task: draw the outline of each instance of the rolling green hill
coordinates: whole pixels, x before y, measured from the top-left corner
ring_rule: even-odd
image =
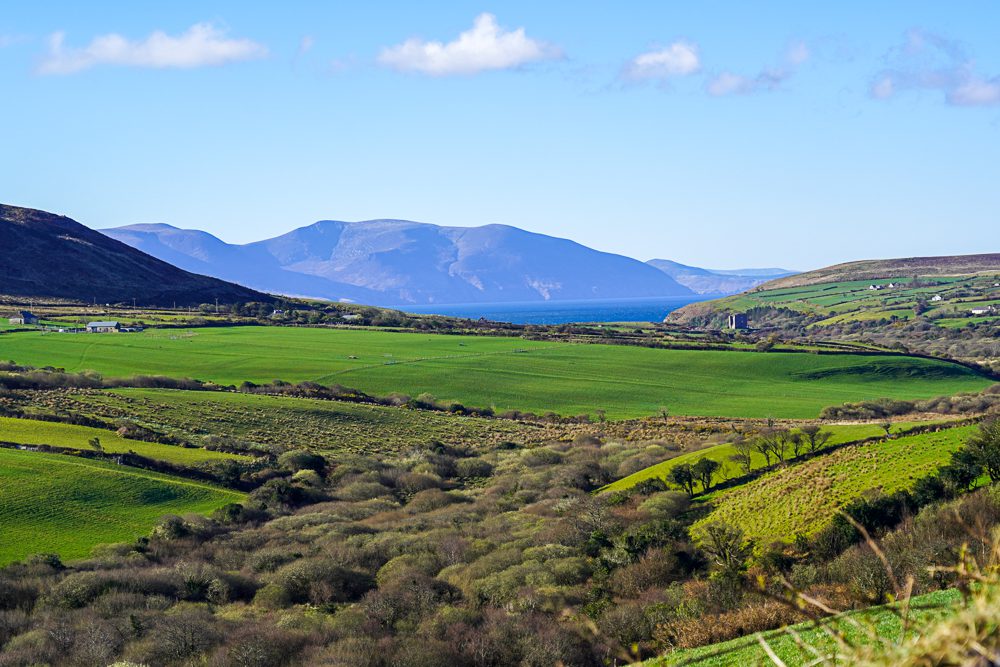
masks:
[[[745,293],[716,300],[691,304],[671,313],[667,322],[721,327],[727,313],[759,310],[751,316],[750,327],[781,325],[788,314],[760,312],[760,309],[781,309],[795,314],[802,320],[795,323],[813,328],[855,322],[896,321],[913,319],[919,311],[923,319],[942,327],[963,326],[971,322],[1000,322],[1000,255],[983,255],[975,258],[988,258],[969,264],[967,268],[978,267],[983,272],[963,275],[902,273],[872,270],[872,275],[864,277],[848,272],[831,269],[798,275],[769,282]],[[972,309],[995,306],[998,312],[976,317]],[[881,266],[876,261],[864,265]]]
[[[262,327],[148,331],[142,334],[98,335],[43,334],[32,332],[5,334],[2,355],[26,364],[58,366],[77,371],[91,369],[109,376],[152,374],[193,377],[225,383],[310,380],[356,387],[370,393],[425,393],[470,405],[569,414],[605,412],[612,418],[651,415],[664,405],[678,415],[813,418],[827,405],[885,397],[915,399],[980,390],[991,382],[959,365],[907,357],[676,350],[541,342],[512,338],[419,334],[373,331]]]
[[[763,546],[778,540],[790,541],[798,534],[809,535],[824,527],[839,509],[867,492],[876,490],[886,494],[910,488],[917,479],[932,472],[947,462],[952,452],[960,448],[977,427],[970,425],[933,432],[850,446],[766,474],[744,485],[710,494],[713,509],[709,515],[694,525],[691,532],[697,534],[699,527],[712,522],[722,522],[741,527],[748,538]]]
[[[113,464],[63,455],[0,449],[0,565],[37,553],[55,553],[64,559],[84,558],[98,544],[132,540],[149,532],[159,518],[165,514],[206,513],[228,503],[242,501],[243,494],[192,481]]]
[[[1000,273],[1000,252],[989,254],[907,258],[876,260],[864,260],[844,263],[816,270],[776,279],[758,287],[761,291],[826,283],[848,281],[866,281],[896,278],[910,278],[914,276],[969,276],[979,274],[993,274]]]
[[[725,443],[681,455],[649,467],[622,478],[602,488],[601,491],[622,491],[627,490],[648,479],[657,478],[666,480],[671,469],[682,464],[693,464],[704,457],[720,463],[720,467],[716,477],[718,481],[739,477],[744,474],[740,465],[729,458],[736,454],[736,450],[731,444]],[[872,438],[884,435],[883,429],[877,424],[824,425],[823,430],[832,434],[826,445],[830,446]],[[910,422],[894,422],[893,432],[898,433],[929,422]],[[757,470],[766,464],[765,457],[755,450],[751,455],[752,470]]]
[[[182,465],[189,465],[205,461],[244,458],[237,455],[197,448],[176,446],[152,442],[125,439],[113,431],[70,424],[0,417],[0,441],[28,445],[45,445],[82,450],[90,450],[89,440],[98,438],[103,451],[112,454],[134,452],[145,457]]]

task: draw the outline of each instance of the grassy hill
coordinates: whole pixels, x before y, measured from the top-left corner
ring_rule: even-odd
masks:
[[[729,458],[736,454],[735,448],[728,442],[678,456],[649,467],[622,478],[604,487],[601,491],[624,491],[648,479],[658,478],[666,481],[671,469],[681,464],[693,464],[704,457],[720,463],[717,480],[733,479],[744,474],[740,465]],[[823,430],[832,434],[826,445],[830,446],[884,436],[884,430],[877,424],[839,424],[824,426]],[[893,423],[893,433],[899,433],[920,425],[925,425],[929,422],[906,421]],[[766,465],[765,456],[755,451],[751,455],[752,470],[757,470]]]
[[[137,469],[63,455],[0,449],[0,565],[37,553],[55,553],[66,559],[83,558],[98,544],[129,541],[148,533],[163,514],[207,513],[225,504],[242,501],[243,494],[199,483]]]
[[[24,297],[72,299],[87,302],[135,302],[142,305],[195,305],[214,302],[217,298],[220,302],[272,301],[270,296],[232,283],[187,272],[92,230],[69,218],[37,210],[0,204],[0,293]]]
[[[133,440],[123,438],[113,431],[70,424],[0,417],[0,441],[28,445],[45,445],[82,450],[90,450],[89,440],[99,438],[102,451],[113,454],[134,452],[145,457],[182,465],[189,465],[212,460],[245,458],[236,455],[198,448],[189,448],[158,443]]]
[[[769,473],[744,485],[709,495],[713,508],[709,515],[694,525],[692,531],[697,534],[699,527],[712,522],[723,522],[743,528],[748,538],[762,546],[778,540],[789,541],[799,534],[809,535],[822,528],[830,521],[838,509],[866,493],[874,491],[889,493],[910,488],[917,479],[932,472],[947,462],[952,452],[960,448],[977,427],[971,425],[846,447]]]
[[[910,278],[914,276],[965,276],[979,274],[993,274],[1000,273],[1000,252],[990,254],[908,258],[880,260],[866,260],[844,263],[816,270],[776,279],[762,285],[755,289],[763,291],[805,286],[823,283],[854,281],[866,281],[891,278]]]
[[[872,281],[845,281],[788,287],[763,288],[714,301],[692,304],[670,314],[667,321],[678,323],[720,326],[726,314],[764,308],[784,309],[805,317],[803,323],[811,328],[854,322],[872,322],[878,320],[908,320],[915,317],[919,305],[923,317],[937,326],[948,327],[963,326],[973,321],[987,322],[1000,320],[1000,312],[983,316],[974,316],[972,308],[1000,306],[1000,287],[994,287],[1000,276],[999,269],[996,274],[968,277],[948,277],[892,280],[885,278]],[[781,314],[752,316],[751,327],[768,326]],[[872,291],[872,284],[881,288]]]
[[[5,334],[3,355],[23,364],[95,370],[111,377],[143,373],[193,377],[225,383],[310,380],[356,387],[370,393],[428,393],[468,405],[567,414],[595,413],[602,409],[612,418],[652,415],[665,405],[673,414],[748,417],[815,418],[824,406],[883,397],[917,399],[980,390],[991,383],[960,365],[906,357],[674,350],[604,345],[578,345],[511,338],[399,333],[394,332],[265,327],[148,331],[140,334],[102,335],[43,334],[32,332]]]
[[[666,321],[680,324],[722,327],[727,313],[751,311],[751,327],[807,326],[811,329],[855,322],[869,324],[910,320],[918,316],[937,326],[952,328],[977,323],[1000,321],[1000,254],[856,262],[773,280],[744,293],[712,301],[691,304],[671,313]],[[972,313],[973,308],[996,306],[997,312],[980,315]]]

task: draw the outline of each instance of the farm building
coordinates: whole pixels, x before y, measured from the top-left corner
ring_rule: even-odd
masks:
[[[931,298],[932,303],[933,302],[939,302],[943,300],[941,296],[940,295],[936,295]]]
[[[733,330],[746,329],[748,328],[748,316],[744,313],[734,313],[729,315],[728,327]]]
[[[116,321],[95,321],[87,324],[86,329],[88,333],[118,333],[121,329],[120,323]]]
[[[19,311],[17,314],[9,318],[9,323],[16,325],[33,325],[38,324],[39,318],[29,311]]]
[[[974,308],[970,311],[972,315],[980,316],[992,314],[996,312],[996,307],[992,306],[987,306]]]

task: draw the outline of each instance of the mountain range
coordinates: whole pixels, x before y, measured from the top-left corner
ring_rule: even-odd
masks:
[[[205,231],[180,229],[166,224],[139,224],[100,230],[106,235],[191,272],[202,273],[264,291],[289,295],[390,306],[688,296],[704,293],[730,293],[789,272],[765,269],[765,275],[751,277],[749,271],[732,274],[658,262],[645,263],[624,256],[597,251],[572,241],[496,224],[477,227],[453,227],[399,220],[374,220],[355,222],[324,220],[270,239],[240,245],[227,243]]]
[[[305,297],[353,301],[376,305],[483,303],[652,297],[690,296],[694,292],[660,270],[631,258],[594,250],[573,241],[529,232],[512,226],[450,227],[399,220],[376,220],[353,222],[326,220],[268,239],[243,245],[229,244],[203,231],[185,230],[162,224],[144,224],[101,230],[104,234],[185,269],[214,276],[265,291]]]
[[[89,228],[69,218],[43,211],[0,204],[0,294],[8,296],[66,299],[107,303],[126,302],[144,306],[186,306],[212,302],[273,301],[272,297],[245,287],[202,275],[194,274],[157,259]]]
[[[719,270],[701,268],[682,264],[670,260],[660,259],[652,259],[646,263],[665,273],[697,294],[712,295],[727,295],[746,291],[768,281],[793,275],[794,272],[778,268]]]

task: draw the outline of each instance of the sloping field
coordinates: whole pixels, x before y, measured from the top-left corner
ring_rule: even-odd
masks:
[[[188,448],[158,443],[124,439],[112,431],[69,424],[0,417],[0,441],[29,445],[46,445],[84,450],[90,450],[89,441],[95,437],[99,439],[102,450],[108,453],[125,453],[132,451],[145,457],[183,465],[189,465],[210,460],[246,458],[236,455],[197,448]]]
[[[604,409],[611,418],[654,415],[661,405],[680,415],[811,418],[827,405],[885,397],[915,399],[979,390],[991,383],[963,367],[942,362],[903,357],[671,350],[618,346],[536,342],[510,338],[414,334],[377,331],[304,329],[271,327],[241,327],[112,335],[8,334],[2,341],[3,356],[24,364],[61,366],[71,370],[95,370],[109,376],[152,374],[192,377],[224,383],[307,380],[350,385],[371,393],[404,392],[413,395],[428,392],[441,399],[456,400],[467,405],[578,415]]]
[[[702,458],[707,458],[718,462],[721,466],[717,474],[716,482],[741,476],[744,472],[738,463],[729,458],[737,453],[731,444],[726,443],[684,454],[649,467],[622,478],[604,487],[601,491],[621,491],[626,490],[647,479],[658,478],[666,480],[671,469],[682,464],[693,464]],[[823,430],[832,434],[825,446],[830,446],[872,438],[884,435],[883,429],[875,424],[824,425]],[[765,457],[755,450],[751,455],[751,469],[756,470],[766,465]],[[898,433],[922,424],[921,422],[898,422],[893,425],[892,433]]]
[[[207,513],[228,503],[241,502],[243,494],[200,483],[123,466],[63,455],[0,449],[0,565],[37,553],[55,553],[66,559],[83,558],[98,544],[132,540],[149,532],[159,518],[166,514]]]
[[[722,522],[743,528],[747,537],[762,546],[777,540],[789,541],[799,534],[808,535],[824,527],[839,509],[868,491],[877,490],[888,493],[910,488],[917,479],[932,472],[947,462],[951,453],[962,446],[978,426],[969,425],[871,443],[848,446],[825,455],[769,473],[747,484],[718,493],[712,500],[715,509],[691,528],[694,533],[708,522]]]

